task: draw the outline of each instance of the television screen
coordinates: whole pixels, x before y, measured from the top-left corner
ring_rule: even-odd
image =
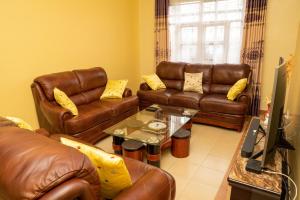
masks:
[[[286,80],[287,78],[286,65],[287,64],[283,63],[279,65],[281,66],[276,67],[275,72],[273,88],[271,104],[270,115],[267,128],[264,148],[262,160],[262,167],[264,167],[274,156],[275,151],[276,147],[276,143],[278,142],[279,138],[278,130],[282,127],[282,120],[285,100],[286,90]]]

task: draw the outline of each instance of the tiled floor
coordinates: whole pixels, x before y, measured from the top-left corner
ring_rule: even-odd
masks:
[[[190,157],[178,159],[172,156],[169,149],[162,153],[161,168],[169,172],[175,177],[176,183],[176,200],[213,200],[217,192],[237,146],[242,134],[238,132],[215,127],[202,125],[194,124],[192,130],[192,134],[190,150]],[[112,137],[107,137],[96,145],[109,152],[113,152],[111,145]]]

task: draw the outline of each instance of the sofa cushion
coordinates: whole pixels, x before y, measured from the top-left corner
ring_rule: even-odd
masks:
[[[88,69],[73,70],[74,73],[78,79],[80,83],[81,89],[82,91],[86,91],[97,88],[104,87],[106,87],[105,86],[107,82],[107,77],[106,73],[103,68],[99,67],[96,67]]]
[[[193,92],[180,92],[173,95],[169,98],[169,104],[174,106],[178,106],[190,108],[199,109],[199,102],[201,98],[203,98],[204,95],[199,93]]]
[[[219,65],[214,65],[212,73],[212,76],[211,93],[226,94],[227,94],[232,85],[242,78],[248,78],[248,77],[250,73],[250,66],[246,64],[217,64]]]
[[[102,105],[100,101],[99,100],[97,101],[92,102],[89,104],[85,104],[78,106],[79,115],[70,119],[69,119],[64,123],[65,131],[66,133],[73,134],[84,131],[97,125],[112,118],[113,114],[113,113],[112,109],[106,106]]]
[[[212,71],[213,67],[212,65],[204,64],[188,64],[185,68],[185,72],[190,73],[201,73],[202,71],[203,75],[202,84],[204,94],[205,93],[209,93],[210,89],[210,87],[212,76]]]
[[[160,89],[162,90],[157,90],[155,91],[151,90],[146,91],[140,90],[137,92],[137,94],[140,100],[145,101],[153,102],[154,103],[167,105],[168,103],[168,98],[172,95],[179,92],[178,90],[170,89]]]
[[[130,110],[138,107],[138,100],[137,96],[131,96],[129,97],[125,97],[121,99],[105,99],[101,100],[101,105],[112,109],[113,116],[117,116]]]
[[[204,96],[200,101],[200,110],[204,112],[208,112],[221,113],[237,115],[242,115],[246,114],[247,110],[247,105],[243,103],[234,101],[227,100],[227,99],[226,95],[218,94],[211,94]]]
[[[81,89],[79,82],[79,81],[73,72],[61,72],[59,73],[55,73],[41,76],[35,79],[34,82],[38,84],[42,89],[45,95],[49,101],[53,101],[54,100],[53,89],[56,87],[65,92],[67,96],[71,96],[80,93]]]
[[[164,83],[165,84],[167,88],[171,89],[182,90],[183,86],[184,78],[184,70],[186,63],[179,63],[169,62],[163,61],[158,65],[156,69],[156,73]]]

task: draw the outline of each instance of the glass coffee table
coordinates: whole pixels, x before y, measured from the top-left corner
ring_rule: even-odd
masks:
[[[122,154],[122,143],[126,140],[133,140],[141,142],[146,145],[147,153],[147,163],[160,167],[160,153],[162,145],[163,145],[170,141],[171,137],[177,132],[181,129],[185,129],[190,131],[192,126],[192,118],[198,111],[194,109],[179,107],[161,105],[153,104],[147,108],[133,115],[110,127],[104,130],[104,132],[113,136],[113,148],[116,154]]]

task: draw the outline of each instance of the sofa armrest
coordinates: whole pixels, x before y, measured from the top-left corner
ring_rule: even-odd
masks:
[[[237,96],[237,100],[238,102],[242,102],[248,105],[248,108],[251,104],[252,98],[253,93],[252,88],[250,85],[248,85],[245,91],[244,91]]]
[[[146,90],[144,91],[148,90],[151,90],[150,86],[146,83],[144,82],[145,83],[141,83],[140,86],[140,90]]]
[[[132,96],[132,90],[128,88],[125,88],[125,89],[122,96],[124,97],[128,97]]]
[[[74,178],[74,179],[69,180],[56,187],[41,197],[40,200],[57,199],[72,200],[76,199],[87,200],[94,200],[99,199],[93,191],[92,191],[91,187],[87,181],[78,178]]]
[[[116,200],[133,199],[154,200],[170,200],[174,199],[175,195],[175,181],[173,177],[162,170],[158,169],[152,169],[148,171],[141,177],[130,187],[126,189],[119,193],[117,197],[113,199]]]
[[[50,103],[47,101],[42,101],[41,100],[40,105],[41,110],[45,117],[48,121],[51,126],[55,127],[59,127],[59,129],[61,132],[64,128],[64,121],[73,117],[72,113],[68,110],[59,106],[54,105]]]

